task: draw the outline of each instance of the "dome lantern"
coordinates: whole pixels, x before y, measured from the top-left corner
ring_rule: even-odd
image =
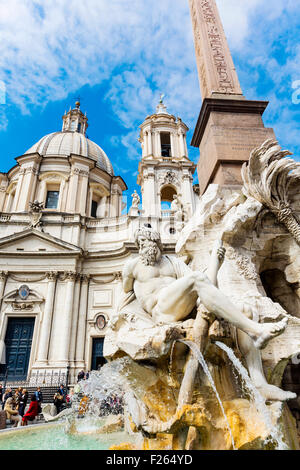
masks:
[[[64,114],[63,118],[63,123],[62,132],[77,132],[86,135],[86,131],[88,127],[88,120],[86,114],[83,114],[80,108],[80,101],[76,101],[74,110],[70,108],[69,112]]]

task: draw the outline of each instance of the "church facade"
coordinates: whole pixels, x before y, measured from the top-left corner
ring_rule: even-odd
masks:
[[[160,232],[166,252],[173,253],[178,232],[195,211],[199,199],[197,186],[192,183],[196,166],[189,160],[186,141],[187,127],[182,121],[169,113],[161,100],[154,114],[146,118],[139,131],[142,154],[138,174],[142,200],[135,190],[129,211],[125,210],[123,194],[128,188],[122,177],[114,175],[113,164],[101,148],[86,137],[88,118],[81,110],[79,102],[63,116],[62,131],[52,133],[43,137],[20,157],[16,158],[16,165],[7,173],[0,173],[0,358],[2,379],[6,373],[8,381],[34,380],[38,376],[43,376],[45,381],[54,374],[68,373],[70,382],[74,382],[80,369],[95,370],[104,365],[103,344],[108,322],[117,309],[122,280],[122,269],[125,262],[137,249],[134,240],[134,233],[141,226],[150,226]]]

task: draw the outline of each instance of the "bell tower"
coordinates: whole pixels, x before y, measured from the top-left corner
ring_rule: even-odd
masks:
[[[156,113],[147,117],[141,126],[140,136],[139,141],[142,147],[142,159],[139,165],[138,183],[141,187],[143,216],[148,217],[155,217],[160,218],[170,216],[171,203],[173,202],[174,196],[178,196],[187,214],[192,214],[195,208],[195,201],[196,195],[193,189],[193,175],[197,166],[188,158],[188,153],[186,139],[186,135],[189,129],[180,119],[168,113],[162,97],[156,109]]]

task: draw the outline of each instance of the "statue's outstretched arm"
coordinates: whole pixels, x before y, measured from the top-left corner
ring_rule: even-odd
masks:
[[[213,285],[217,287],[217,278],[218,272],[224,260],[225,253],[225,249],[221,240],[217,240],[214,245],[211,255],[210,262],[208,269],[206,273],[207,276],[212,283]]]

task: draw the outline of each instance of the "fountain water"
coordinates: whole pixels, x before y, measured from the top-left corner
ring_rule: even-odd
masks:
[[[208,378],[211,385],[214,391],[218,401],[228,429],[232,443],[233,450],[236,450],[234,439],[232,433],[223,405],[217,390],[212,376],[207,365],[203,356],[199,348],[194,342],[190,341],[185,341],[181,340],[179,341],[187,345],[191,350],[198,360]]]
[[[236,370],[237,370],[243,381],[243,385],[250,395],[254,403],[256,408],[260,415],[270,435],[269,440],[277,444],[276,450],[288,450],[288,446],[284,443],[282,434],[278,426],[274,426],[270,412],[266,404],[265,405],[265,400],[253,384],[250,379],[248,372],[239,360],[235,355],[232,349],[225,345],[224,343],[217,341],[215,344],[226,353],[228,357],[231,361]]]

